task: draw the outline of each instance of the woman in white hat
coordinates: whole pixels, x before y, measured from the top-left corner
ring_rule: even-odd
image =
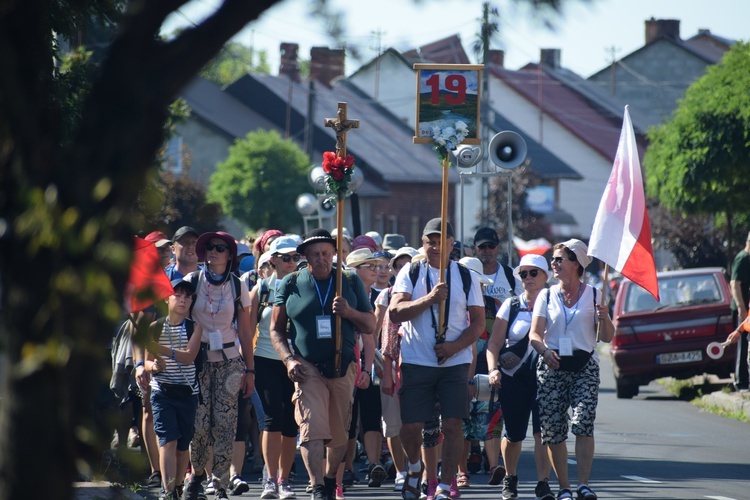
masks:
[[[573,495],[568,477],[567,440],[570,423],[576,439],[575,447],[578,475],[577,500],[595,500],[597,496],[588,485],[594,451],[594,428],[600,379],[598,356],[596,352],[597,341],[610,342],[614,335],[614,328],[606,306],[599,304],[601,293],[593,287],[582,282],[584,271],[591,261],[584,243],[575,238],[553,246],[552,271],[560,283],[540,293],[534,307],[530,337],[532,345],[542,359],[537,368],[537,393],[543,444],[549,446],[550,455],[560,488],[557,499],[561,500],[572,499]],[[597,338],[597,326],[601,322],[600,338]],[[572,419],[568,414],[569,407],[573,409]]]
[[[541,434],[536,396],[537,391],[536,374],[537,353],[530,344],[529,337],[532,320],[531,312],[538,296],[551,275],[546,259],[539,255],[527,254],[522,257],[518,267],[514,268],[514,275],[522,284],[524,292],[520,295],[506,299],[498,310],[486,354],[489,370],[489,381],[492,386],[499,389],[498,394],[505,429],[502,437],[501,450],[506,470],[502,492],[502,499],[517,498],[518,477],[517,468],[530,417],[532,421],[532,429],[534,440],[534,456],[537,469],[537,484],[535,490],[537,499],[550,500],[555,498],[550,489],[548,482],[550,463],[541,440]],[[499,480],[492,470],[489,484],[499,484]]]

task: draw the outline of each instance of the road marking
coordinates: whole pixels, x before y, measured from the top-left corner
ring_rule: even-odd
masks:
[[[729,497],[717,496],[706,496],[705,498],[711,499],[714,500],[737,500]]]
[[[576,465],[577,463],[575,459],[569,458],[568,457],[567,463],[572,465]]]
[[[662,481],[658,481],[639,476],[623,475],[621,477],[635,481],[643,483],[652,484],[660,484],[661,482]]]

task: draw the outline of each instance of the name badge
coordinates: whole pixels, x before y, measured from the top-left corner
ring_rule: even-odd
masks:
[[[209,332],[209,350],[222,350],[223,347],[222,336],[221,332],[217,331]]]
[[[573,356],[573,351],[572,342],[570,338],[561,338],[559,341],[559,356]]]
[[[318,339],[332,339],[332,334],[331,315],[319,315],[321,316],[316,316],[317,336]]]

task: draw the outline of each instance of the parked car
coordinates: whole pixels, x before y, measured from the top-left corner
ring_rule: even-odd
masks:
[[[734,329],[730,307],[730,291],[722,268],[716,267],[662,272],[657,274],[660,297],[659,303],[644,289],[629,280],[623,280],[615,300],[613,319],[616,331],[610,350],[616,383],[617,398],[631,398],[638,394],[640,386],[662,377],[688,378],[706,373],[725,378],[730,376],[734,369],[736,348],[728,348],[720,359],[712,360],[705,351],[710,342],[723,342]]]

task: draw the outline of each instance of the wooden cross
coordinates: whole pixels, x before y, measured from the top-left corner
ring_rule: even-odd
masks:
[[[324,122],[325,126],[334,129],[336,136],[336,155],[342,158],[346,156],[346,134],[348,130],[355,128],[359,128],[359,120],[351,120],[347,118],[347,103],[343,102],[338,102],[337,118],[326,118]]]
[[[359,120],[351,120],[347,118],[347,103],[338,101],[337,118],[325,118],[325,126],[334,129],[336,136],[336,155],[343,159],[346,155],[346,134],[348,130],[355,128],[359,128]],[[339,264],[336,270],[336,297],[342,296],[342,243],[345,192],[341,191],[337,195],[337,212],[336,216],[337,228],[336,244],[337,250],[337,261]],[[341,317],[336,314],[335,321],[335,348],[334,363],[336,372],[342,377],[341,368],[342,342]]]

